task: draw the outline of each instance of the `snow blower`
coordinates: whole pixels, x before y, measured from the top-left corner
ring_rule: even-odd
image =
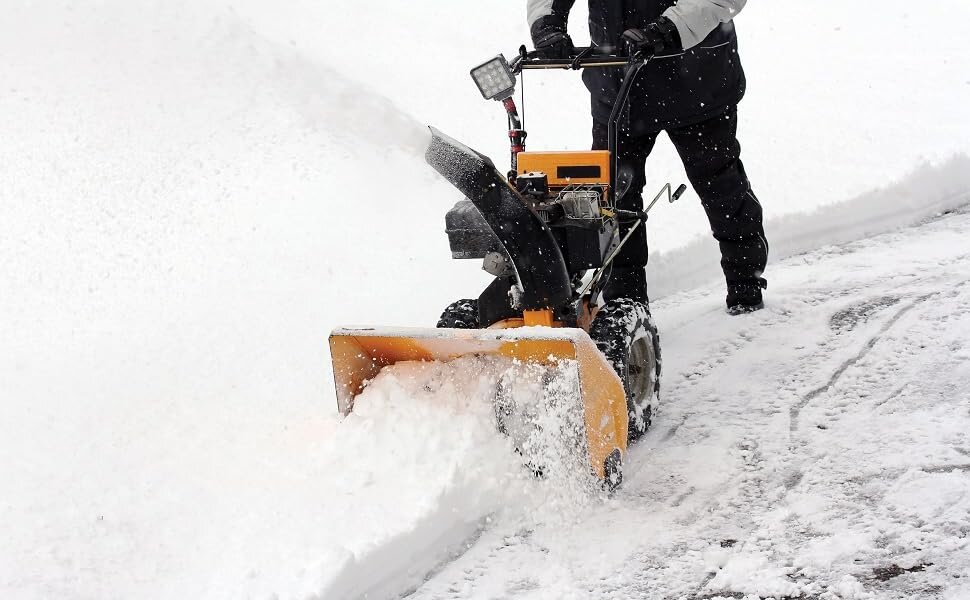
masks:
[[[339,411],[351,413],[355,395],[384,367],[402,361],[445,361],[472,354],[505,357],[515,362],[551,366],[574,360],[577,374],[565,401],[580,412],[580,443],[593,473],[613,489],[622,481],[622,461],[628,445],[647,430],[658,398],[661,367],[659,337],[647,304],[622,298],[604,301],[602,291],[609,279],[612,260],[636,228],[643,226],[648,212],[664,194],[673,203],[687,187],[682,185],[673,193],[669,182],[643,212],[617,210],[617,203],[628,190],[633,179],[618,169],[616,143],[632,83],[650,57],[597,55],[594,48],[579,49],[571,59],[542,59],[522,48],[510,64],[502,54],[470,71],[484,98],[501,102],[509,118],[511,147],[511,170],[503,176],[488,158],[434,129],[425,160],[466,196],[446,214],[446,227],[453,258],[484,260],[484,269],[495,278],[477,299],[462,299],[446,307],[436,329],[404,328],[336,329],[330,339]],[[517,76],[530,69],[576,69],[622,67],[624,76],[609,122],[609,149],[604,151],[525,152],[526,133],[513,98]],[[497,381],[495,397],[497,428],[506,432],[515,409]],[[621,239],[619,223],[632,224]]]

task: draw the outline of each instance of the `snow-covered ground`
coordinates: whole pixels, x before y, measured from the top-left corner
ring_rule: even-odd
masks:
[[[225,598],[386,597],[414,591],[415,597],[647,597],[968,598],[968,364],[968,215],[939,213],[966,205],[970,188],[970,56],[962,50],[966,2],[942,0],[917,7],[901,0],[826,7],[786,0],[748,6],[738,21],[750,89],[740,111],[745,163],[768,214],[773,253],[767,311],[727,320],[703,214],[692,195],[652,217],[651,283],[664,344],[665,404],[651,435],[630,454],[626,485],[613,499],[582,493],[558,480],[533,481],[493,429],[475,380],[426,387],[449,379],[446,365],[387,379],[350,419],[335,414],[325,335],[337,324],[428,325],[453,297],[474,294],[486,280],[475,264],[449,260],[442,216],[456,196],[421,160],[425,122],[502,161],[507,150],[500,109],[479,99],[467,68],[526,39],[522,3],[363,3],[107,0],[86,6],[67,0],[12,0],[0,22],[0,578],[2,598]],[[587,145],[586,99],[577,77],[562,73],[527,81],[530,140],[534,148]],[[650,162],[651,184],[684,177],[668,144]],[[581,6],[571,28],[583,40]]]
[[[625,487],[615,498],[591,507],[566,527],[557,524],[522,530],[517,522],[501,523],[418,591],[416,598],[857,598],[970,598],[970,247],[964,242],[970,227],[970,211],[945,216],[919,227],[801,255],[775,265],[773,303],[763,312],[728,321],[700,289],[656,302],[666,369],[663,412],[643,443],[631,449]]]

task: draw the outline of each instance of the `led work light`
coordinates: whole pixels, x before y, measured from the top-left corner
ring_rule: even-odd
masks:
[[[502,54],[472,69],[470,73],[484,98],[502,101],[512,96],[515,88],[515,80],[509,64]]]

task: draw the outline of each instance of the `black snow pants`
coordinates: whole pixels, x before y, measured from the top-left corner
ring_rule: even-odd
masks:
[[[674,129],[667,129],[667,133],[683,162],[687,175],[707,214],[712,232],[720,247],[722,267],[730,294],[746,289],[760,297],[760,288],[764,286],[762,275],[767,262],[768,246],[763,230],[762,207],[752,191],[740,157],[740,145],[737,139],[737,109],[736,104],[719,115],[702,122]],[[617,208],[631,210],[643,210],[642,190],[645,184],[645,162],[652,150],[660,131],[655,131],[634,135],[621,130],[618,141],[619,169],[633,169],[633,184]],[[615,259],[616,267],[642,267],[647,264],[648,254],[646,228],[641,226]],[[608,127],[606,123],[593,121],[593,149],[608,149]],[[621,233],[625,235],[626,229],[621,226]]]

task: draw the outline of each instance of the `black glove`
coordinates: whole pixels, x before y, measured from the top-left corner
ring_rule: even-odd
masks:
[[[683,49],[679,33],[675,24],[669,19],[665,17],[660,17],[649,24],[643,29],[628,29],[622,33],[621,39],[629,55],[639,52],[651,55],[666,51],[678,51]]]
[[[541,17],[531,25],[531,34],[536,52],[541,58],[550,59],[565,59],[570,58],[576,53],[570,37],[566,32],[567,28],[566,18],[555,13]]]

